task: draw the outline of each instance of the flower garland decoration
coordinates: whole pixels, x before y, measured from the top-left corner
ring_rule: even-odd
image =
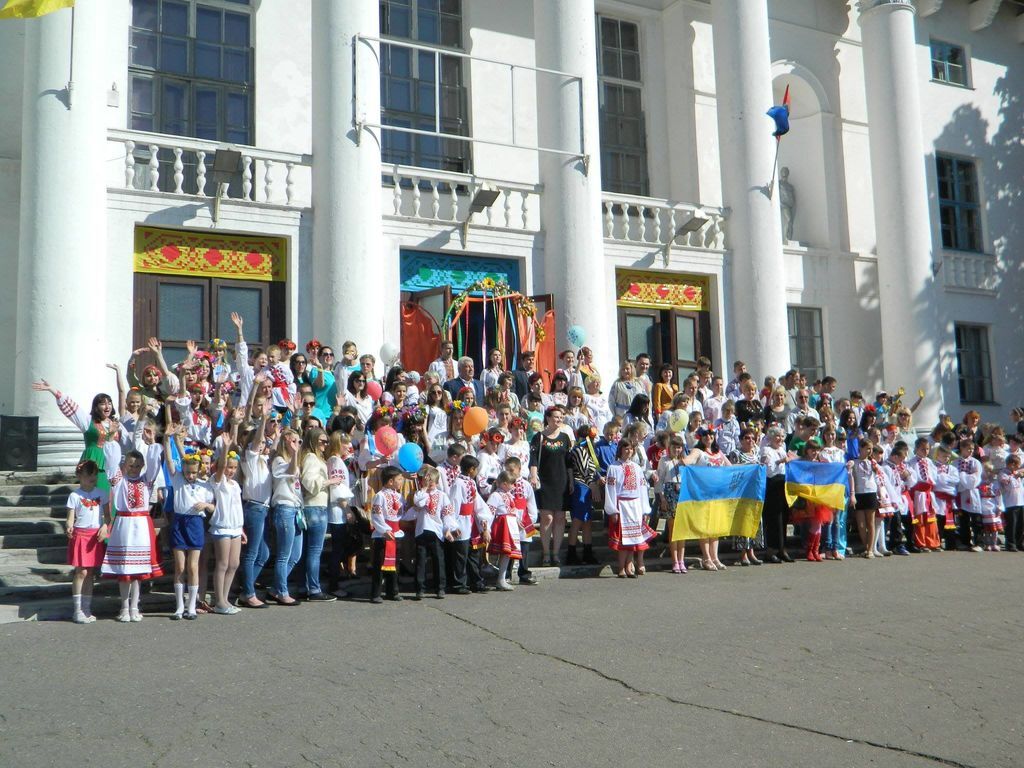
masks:
[[[445,318],[445,327],[451,326],[451,319],[460,315],[471,294],[480,292],[492,294],[494,299],[515,299],[516,308],[518,313],[532,322],[535,330],[536,340],[540,342],[544,341],[547,333],[537,318],[537,308],[535,302],[529,297],[512,290],[506,281],[502,279],[495,280],[491,277],[485,277],[474,283],[453,299]]]

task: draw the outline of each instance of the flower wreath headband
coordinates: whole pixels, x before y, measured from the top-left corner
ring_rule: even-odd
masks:
[[[211,350],[223,351],[227,349],[227,342],[219,338],[215,338],[210,341],[210,346]]]

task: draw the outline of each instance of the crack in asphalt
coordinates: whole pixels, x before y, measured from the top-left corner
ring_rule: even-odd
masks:
[[[739,711],[676,698],[659,692],[637,688],[625,680],[609,674],[599,669],[549,652],[533,649],[521,642],[445,609],[431,605],[430,608],[516,647],[528,655],[546,658],[593,674],[609,682],[616,684],[637,695],[657,698],[672,704],[731,716],[849,743],[862,745],[900,754],[919,758],[953,768],[978,768],[970,764],[929,753],[863,738],[844,735],[807,726],[790,723]]]

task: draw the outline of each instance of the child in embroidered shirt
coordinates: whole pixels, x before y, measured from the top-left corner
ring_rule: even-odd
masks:
[[[982,518],[982,503],[979,488],[983,480],[984,469],[980,461],[974,457],[976,446],[971,438],[962,438],[959,443],[960,459],[958,463],[957,509],[960,517],[960,529],[959,533],[960,547],[979,552],[984,548],[980,545]]]
[[[1005,542],[1007,552],[1016,552],[1021,548],[1024,531],[1024,481],[1024,472],[1020,455],[1013,453],[1009,453],[1006,458],[1006,465],[999,475],[999,484],[1005,509],[1004,517],[1006,521]]]
[[[149,488],[143,476],[145,465],[143,455],[135,449],[126,453],[120,469],[111,480],[111,502],[106,509],[107,525],[110,533],[101,568],[101,574],[118,578],[121,609],[117,618],[119,622],[140,622],[143,617],[139,608],[140,580],[162,576],[152,520],[149,513],[150,505]],[[116,518],[110,519],[116,510]]]
[[[416,473],[420,489],[414,495],[413,504],[405,518],[415,520],[416,562],[416,600],[422,600],[426,584],[426,568],[428,557],[431,561],[433,579],[438,599],[444,599],[446,587],[445,565],[442,541],[454,541],[453,531],[456,527],[452,505],[448,496],[438,489],[439,472],[435,467],[424,466]]]
[[[685,444],[684,439],[679,435],[672,435],[669,442],[669,453],[660,459],[657,469],[657,482],[655,486],[655,503],[661,507],[662,516],[665,520],[666,533],[673,562],[672,573],[687,573],[685,562],[685,540],[676,541],[671,538],[680,488],[680,481],[678,470],[684,456]],[[746,558],[746,550],[743,557]]]
[[[381,490],[373,497],[370,517],[372,532],[371,555],[371,603],[378,604],[384,602],[381,596],[382,586],[388,599],[394,601],[403,600],[398,591],[397,570],[397,550],[396,541],[404,535],[400,528],[400,523],[404,515],[404,504],[399,491],[404,480],[404,475],[399,467],[385,466],[380,473]]]
[[[512,479],[512,493],[520,523],[519,527],[520,535],[519,545],[522,557],[518,566],[519,584],[534,585],[538,582],[528,567],[528,556],[531,539],[539,534],[537,527],[539,513],[533,487],[522,475],[522,461],[517,456],[510,456],[505,459],[504,470]],[[508,565],[507,579],[511,579],[512,560]]]
[[[185,454],[180,473],[169,458],[170,448],[165,444],[165,465],[171,478],[173,493],[174,516],[172,520],[170,539],[174,557],[175,573],[174,583],[176,606],[171,618],[177,620],[184,618],[192,620],[197,617],[196,603],[199,587],[199,556],[205,542],[204,520],[207,512],[215,512],[213,489],[207,482],[200,480],[200,457],[195,453]],[[184,593],[187,587],[188,597],[187,612],[184,602]]]
[[[519,520],[512,491],[513,485],[512,476],[503,470],[494,481],[494,490],[487,503],[492,520],[490,527],[490,542],[488,546],[488,553],[498,556],[498,567],[497,591],[512,591],[515,587],[508,583],[506,573],[512,560],[521,560],[522,555],[519,546]]]
[[[357,552],[348,544],[351,538],[348,526],[351,522],[354,530],[357,525],[354,514],[349,507],[354,496],[351,486],[350,474],[346,462],[353,453],[351,436],[337,430],[331,433],[329,453],[327,460],[328,477],[337,481],[329,488],[328,528],[331,535],[331,552],[329,562],[328,588],[335,597],[347,597],[349,593],[339,588],[338,583],[341,577],[343,563],[345,573],[351,576],[355,576]]]
[[[109,492],[96,487],[99,471],[97,464],[90,459],[80,463],[75,472],[81,486],[70,494],[67,503],[68,564],[75,567],[72,589],[73,605],[73,621],[80,624],[96,622],[91,610],[93,588],[93,575],[102,564],[108,530],[104,522],[103,510],[109,503]]]
[[[460,474],[453,480],[448,493],[456,515],[457,530],[452,541],[447,543],[445,557],[453,559],[448,580],[455,585],[454,593],[465,594],[467,589],[476,592],[490,591],[484,581],[480,553],[490,542],[490,515],[476,485],[476,478],[480,465],[475,457],[467,454],[460,459]]]

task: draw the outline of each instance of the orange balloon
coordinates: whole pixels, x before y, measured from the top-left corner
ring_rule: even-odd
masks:
[[[464,414],[463,431],[467,436],[472,437],[485,431],[488,425],[488,417],[487,412],[484,408],[477,406],[468,408]]]

